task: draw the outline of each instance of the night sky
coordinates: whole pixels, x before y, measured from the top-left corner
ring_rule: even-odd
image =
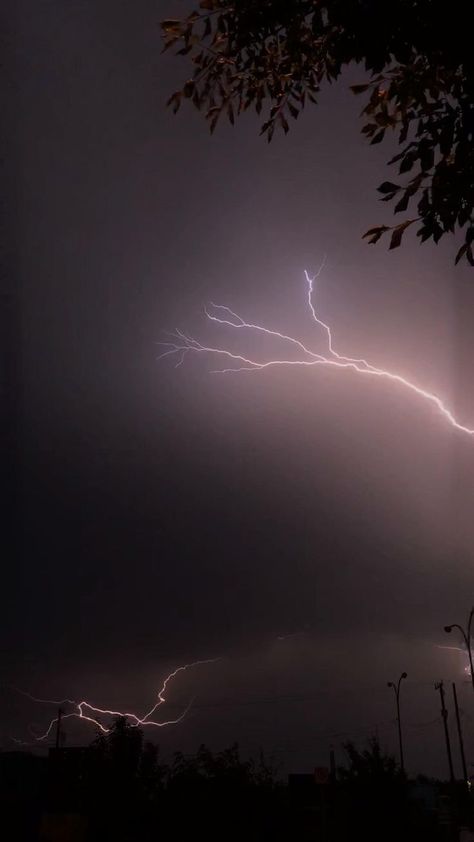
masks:
[[[28,723],[45,724],[55,710],[29,702],[8,688],[11,683],[39,696],[93,699],[98,705],[145,709],[168,671],[190,660],[221,657],[178,678],[169,692],[168,714],[195,700],[183,723],[156,733],[165,754],[206,743],[217,750],[238,739],[244,751],[272,753],[283,771],[305,771],[327,762],[328,748],[348,738],[360,741],[377,732],[386,748],[397,751],[393,697],[385,683],[408,671],[403,691],[407,770],[447,774],[435,680],[458,681],[470,763],[474,761],[474,719],[462,653],[437,647],[459,643],[442,632],[446,622],[464,622],[472,603],[474,439],[453,430],[433,407],[392,384],[328,370],[279,369],[250,374],[211,375],[214,360],[195,355],[176,370],[173,360],[157,360],[164,331],[182,327],[206,342],[223,341],[223,331],[205,321],[203,306],[210,300],[230,306],[248,319],[315,342],[305,298],[304,269],[315,273],[327,256],[318,284],[318,306],[344,353],[364,357],[442,395],[464,423],[474,425],[472,375],[474,288],[470,268],[454,267],[455,241],[421,247],[414,234],[394,253],[360,240],[367,227],[390,220],[390,209],[377,201],[376,186],[389,176],[390,143],[370,148],[359,134],[361,102],[347,88],[364,77],[355,67],[283,136],[269,145],[258,136],[259,120],[252,114],[209,135],[205,121],[189,106],[173,117],[164,102],[189,74],[184,60],[161,55],[159,21],[188,6],[184,3],[114,0],[22,0],[11,4],[7,33],[10,142],[8,160],[17,185],[9,201],[13,256],[2,282],[21,315],[19,330],[4,331],[7,354],[18,353],[19,372],[7,405],[16,412],[18,516],[13,549],[5,563],[1,620],[1,742],[7,749],[11,736],[26,737]],[[67,725],[67,745],[84,741],[93,734],[80,723]]]

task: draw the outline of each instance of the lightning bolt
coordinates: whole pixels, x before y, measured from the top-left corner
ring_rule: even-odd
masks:
[[[177,717],[171,719],[159,720],[152,718],[156,712],[166,701],[165,694],[171,681],[181,673],[197,666],[214,663],[220,660],[220,658],[215,658],[196,661],[182,665],[176,668],[166,676],[157,692],[155,701],[150,709],[142,717],[135,713],[98,707],[84,700],[78,702],[71,699],[64,699],[60,701],[40,698],[16,687],[10,688],[37,703],[62,707],[67,705],[73,708],[66,713],[62,713],[62,721],[69,718],[76,718],[84,721],[96,727],[104,734],[110,733],[111,728],[103,724],[101,718],[124,717],[128,719],[133,727],[153,727],[160,728],[177,724],[183,720],[192,705],[192,699]],[[58,721],[58,715],[50,721],[45,732],[33,738],[37,742],[46,741]],[[14,739],[18,743],[28,745],[20,740]]]
[[[438,395],[419,386],[410,380],[395,372],[376,366],[362,358],[355,358],[341,354],[335,348],[331,327],[319,316],[314,303],[315,293],[315,283],[322,271],[324,263],[313,278],[305,271],[307,290],[307,301],[312,320],[318,328],[323,337],[325,347],[322,352],[314,351],[296,337],[245,320],[238,314],[227,306],[211,303],[204,310],[205,315],[209,321],[238,331],[258,333],[271,337],[296,349],[299,355],[296,359],[277,357],[263,361],[238,353],[231,352],[228,348],[206,345],[188,334],[176,328],[168,340],[157,343],[165,349],[158,359],[170,356],[177,358],[176,368],[181,366],[189,354],[204,354],[223,360],[224,367],[213,369],[212,373],[223,374],[260,371],[278,367],[298,367],[309,368],[321,366],[339,370],[347,370],[355,374],[389,381],[405,390],[411,391],[426,402],[432,404],[450,425],[457,430],[470,436],[474,436],[474,429],[461,423]]]
[[[442,645],[436,644],[436,648],[455,651],[460,652],[464,655],[467,655],[467,649],[462,647],[451,645],[452,646],[446,645]],[[469,662],[464,668],[464,673],[470,676],[471,672]]]

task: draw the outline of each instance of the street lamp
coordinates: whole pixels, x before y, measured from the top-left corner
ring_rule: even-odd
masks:
[[[467,625],[467,631],[460,625],[456,623],[445,626],[444,631],[449,634],[456,627],[461,633],[467,648],[470,666],[471,683],[474,691],[474,677],[473,658],[471,646],[471,627],[474,615],[474,606],[470,612]]]
[[[400,689],[401,681],[407,678],[407,673],[403,671],[396,685],[392,682],[388,682],[387,685],[389,688],[393,688],[395,695],[396,701],[399,741],[400,763],[401,772],[403,777],[405,777],[404,757],[403,750],[402,731],[400,713]]]

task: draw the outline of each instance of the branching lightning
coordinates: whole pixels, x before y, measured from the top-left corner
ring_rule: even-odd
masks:
[[[177,724],[183,720],[192,705],[192,699],[177,717],[163,720],[153,718],[156,712],[166,701],[165,694],[171,681],[181,673],[197,666],[214,663],[220,659],[214,658],[212,659],[198,660],[178,667],[167,675],[156,695],[156,699],[152,706],[144,715],[140,716],[136,713],[98,707],[85,700],[77,701],[68,698],[59,701],[50,699],[39,698],[19,688],[13,687],[15,691],[37,703],[56,706],[61,709],[61,721],[71,718],[80,719],[98,728],[101,733],[106,734],[112,729],[101,720],[119,717],[125,717],[133,727],[153,727],[160,728]],[[57,715],[50,722],[46,730],[39,735],[33,735],[36,742],[46,741],[59,720]],[[73,709],[63,713],[62,709],[67,706]],[[14,742],[22,743],[21,739]]]
[[[316,367],[320,366],[351,371],[355,374],[388,380],[405,390],[415,393],[418,397],[435,406],[438,411],[453,428],[470,436],[474,435],[474,429],[461,423],[438,395],[419,386],[402,376],[389,370],[377,367],[366,360],[343,355],[335,349],[331,327],[321,319],[314,304],[315,284],[322,270],[323,266],[313,278],[305,271],[308,305],[312,319],[322,334],[325,347],[321,352],[312,350],[296,337],[245,320],[238,314],[226,306],[212,303],[204,309],[207,319],[211,322],[237,330],[264,334],[290,346],[297,350],[300,355],[295,359],[276,357],[263,361],[238,353],[234,353],[225,347],[207,345],[176,328],[168,340],[158,343],[165,349],[158,359],[170,356],[177,359],[176,367],[180,367],[189,354],[205,354],[222,360],[225,366],[211,371],[220,374],[260,371],[275,367]]]

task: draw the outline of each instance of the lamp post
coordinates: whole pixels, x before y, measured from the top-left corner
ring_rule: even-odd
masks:
[[[407,673],[403,672],[399,678],[397,684],[388,681],[387,685],[389,688],[393,688],[395,695],[396,701],[397,717],[399,740],[400,765],[402,776],[405,777],[404,755],[403,750],[403,745],[400,712],[400,689],[401,681],[407,678]]]
[[[454,628],[458,629],[460,631],[466,645],[469,659],[471,682],[474,691],[474,679],[473,656],[471,646],[471,628],[474,615],[474,606],[470,612],[466,630],[459,624],[455,623],[444,627],[444,631],[447,633],[451,633]]]

